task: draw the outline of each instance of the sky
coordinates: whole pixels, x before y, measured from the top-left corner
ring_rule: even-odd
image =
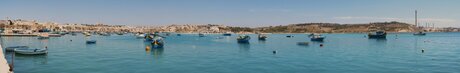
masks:
[[[91,24],[100,23],[112,25],[147,26],[161,26],[175,24],[220,24],[232,26],[258,27],[284,25],[300,23],[335,23],[348,24],[393,21],[396,21],[414,24],[415,9],[418,11],[419,21],[419,25],[433,24],[437,27],[460,27],[460,4],[460,0],[0,0],[0,20],[4,20],[8,17],[11,19],[16,19],[37,20],[41,22],[76,23],[82,23]]]

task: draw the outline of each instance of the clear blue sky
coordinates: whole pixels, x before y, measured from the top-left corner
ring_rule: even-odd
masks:
[[[419,10],[419,19],[421,24],[430,23],[435,23],[436,26],[445,27],[451,26],[454,27],[460,27],[460,4],[460,0],[0,0],[0,16],[2,20],[8,17],[15,19],[26,19],[44,21],[42,22],[51,21],[61,23],[98,23],[124,25],[151,25],[188,24],[223,24],[231,26],[246,26],[253,27],[277,25],[284,25],[298,23],[320,22],[339,23],[363,23],[389,21],[399,21],[414,24],[414,10]]]

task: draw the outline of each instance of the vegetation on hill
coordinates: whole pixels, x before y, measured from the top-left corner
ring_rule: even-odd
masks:
[[[254,32],[274,33],[345,33],[364,32],[368,32],[371,30],[384,30],[388,32],[407,32],[414,31],[416,27],[410,24],[398,22],[392,21],[394,22],[380,22],[364,24],[347,24],[327,23],[308,23],[292,24],[284,26],[275,26],[265,27],[253,28]]]

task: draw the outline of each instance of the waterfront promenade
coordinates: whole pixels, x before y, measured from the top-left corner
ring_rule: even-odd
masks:
[[[1,48],[0,53],[1,53],[0,56],[1,57],[0,60],[0,73],[13,73],[9,71],[10,67],[9,67],[6,59],[5,58],[3,50],[2,45],[0,45],[0,50]]]

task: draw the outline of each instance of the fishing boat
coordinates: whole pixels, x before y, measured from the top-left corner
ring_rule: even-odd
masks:
[[[105,32],[98,32],[97,34],[104,36],[110,36],[112,34]]]
[[[6,46],[5,51],[10,52],[15,50],[16,49],[28,49],[30,47],[26,46],[10,46],[12,47],[7,47]]]
[[[139,33],[137,33],[136,36],[138,38],[144,38],[145,36],[145,34]]]
[[[412,34],[418,36],[416,35],[420,36],[423,36],[427,34],[425,32],[421,32],[421,31],[417,33]]]
[[[237,37],[237,42],[240,43],[249,43],[250,37],[251,36],[245,35],[239,35],[241,36]]]
[[[320,34],[312,34],[312,36],[310,36],[311,41],[322,41],[326,38]]]
[[[124,33],[122,32],[116,32],[117,35],[124,35]]]
[[[86,36],[90,36],[92,35],[88,32],[84,32],[81,34],[84,34]]]
[[[152,44],[152,48],[163,48],[164,44],[164,39],[161,37],[155,37],[154,41],[150,44]]]
[[[38,35],[38,39],[49,39],[49,34],[48,33],[45,33]]]
[[[197,34],[200,36],[198,37],[204,37],[205,35],[201,33]]]
[[[32,55],[47,54],[48,53],[48,49],[46,48],[44,49],[14,49],[14,52],[20,54],[28,55]]]
[[[89,44],[95,44],[96,42],[96,40],[87,40],[86,43]]]
[[[152,34],[146,34],[144,38],[146,42],[147,41],[153,41],[154,37]]]
[[[368,34],[368,38],[373,38],[382,39],[386,38],[387,33],[385,31],[379,30],[381,31],[372,32]]]
[[[285,36],[289,38],[294,37],[291,35],[287,35],[289,36]]]
[[[261,40],[266,40],[268,37],[264,34],[258,34],[258,39]]]
[[[222,35],[224,36],[229,36],[233,35],[229,32],[227,32]]]

